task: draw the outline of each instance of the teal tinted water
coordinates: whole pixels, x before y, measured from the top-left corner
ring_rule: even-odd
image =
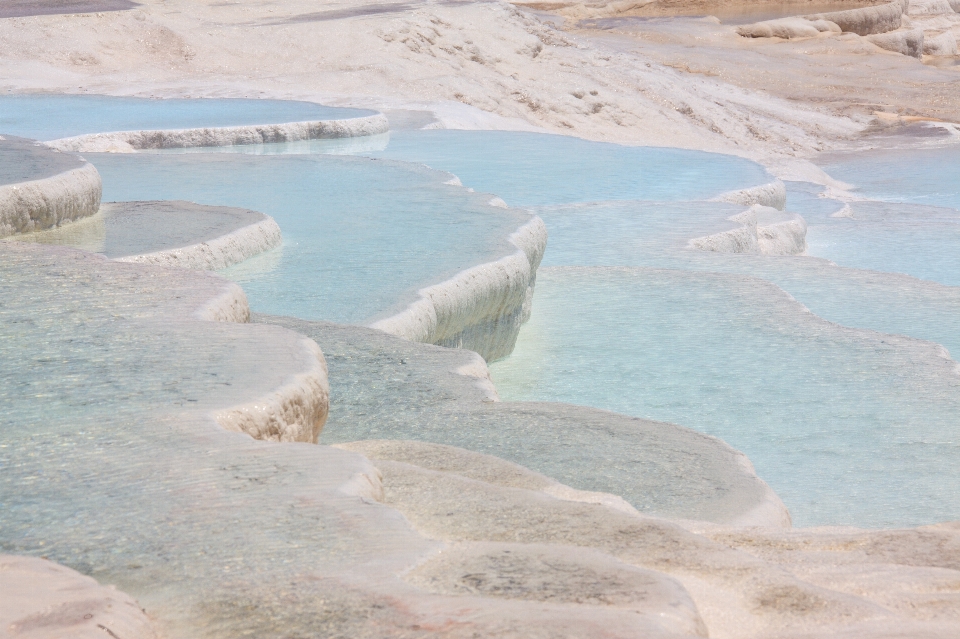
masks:
[[[720,437],[749,456],[761,477],[771,484],[791,510],[796,525],[845,524],[864,526],[907,525],[954,519],[960,510],[960,475],[960,380],[953,362],[939,356],[935,344],[843,328],[812,316],[770,283],[745,276],[643,269],[562,267],[541,269],[533,312],[512,356],[490,367],[502,399],[568,401],[686,425]]]
[[[242,285],[255,311],[351,323],[366,321],[400,309],[414,299],[417,289],[443,280],[464,269],[516,251],[506,238],[531,217],[526,213],[486,205],[490,197],[444,183],[450,175],[413,165],[381,160],[320,155],[150,154],[85,154],[103,177],[104,200],[146,200],[175,199],[252,209],[273,216],[284,234],[283,247],[224,273]]]
[[[389,146],[376,156],[425,164],[457,175],[466,186],[498,195],[512,206],[531,206],[609,200],[680,200],[707,199],[725,191],[755,186],[773,180],[759,164],[730,156],[669,148],[633,147],[588,141],[564,136],[521,132],[430,130],[392,132]]]
[[[158,99],[88,95],[9,95],[0,95],[0,132],[44,141],[90,133],[127,130],[196,128],[262,124],[357,117],[374,113],[366,110],[329,107],[307,102],[249,99]]]

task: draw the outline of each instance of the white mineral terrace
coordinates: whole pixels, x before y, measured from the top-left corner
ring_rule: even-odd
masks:
[[[88,134],[47,141],[48,146],[63,151],[88,152],[132,152],[140,150],[186,148],[278,143],[371,136],[385,133],[390,129],[386,117],[381,114],[346,119],[288,123],[183,129],[143,130]]]
[[[960,130],[960,5],[957,0],[506,2],[251,0],[215,4],[182,0],[18,0],[0,5],[0,484],[0,638],[233,639],[238,637],[465,638],[656,637],[953,639],[960,634],[960,538],[957,446],[960,207],[955,168]],[[710,421],[794,456],[769,476],[752,452],[704,425]],[[348,320],[305,311],[339,299],[365,306]],[[817,509],[840,523],[897,520],[896,527],[806,526]],[[594,142],[671,147],[645,155]],[[341,283],[315,299],[309,278]],[[803,521],[790,515],[799,491],[807,491]],[[881,491],[891,492],[886,514],[869,510]],[[293,289],[271,277],[300,270]],[[815,503],[847,486],[846,502]]]

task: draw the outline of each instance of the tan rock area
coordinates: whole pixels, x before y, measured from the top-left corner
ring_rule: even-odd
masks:
[[[187,0],[146,0],[131,9],[61,15],[24,15],[0,19],[0,90],[81,92],[168,97],[176,96],[301,98],[345,105],[430,110],[438,117],[434,125],[461,128],[539,128],[593,139],[717,150],[762,160],[783,176],[789,176],[793,157],[805,157],[855,138],[877,122],[875,112],[959,121],[960,72],[950,63],[951,37],[960,33],[960,17],[949,3],[919,4],[903,19],[903,29],[919,29],[937,41],[927,54],[936,67],[890,53],[854,33],[837,34],[825,21],[807,21],[816,31],[783,42],[780,38],[743,38],[734,24],[718,24],[716,19],[635,21],[629,15],[726,15],[763,10],[782,4],[705,1],[636,3],[533,3],[521,10],[506,2],[366,2],[362,0],[318,4],[307,0],[200,3]],[[878,4],[853,0],[828,4],[798,1],[795,15]],[[558,18],[541,13],[551,8]]]
[[[815,99],[800,103],[734,85],[726,77],[693,73],[677,61],[604,45],[556,27],[505,2],[462,3],[352,1],[319,5],[312,1],[199,3],[188,0],[147,0],[129,11],[0,19],[0,89],[170,96],[236,96],[298,98],[378,108],[419,108],[436,112],[441,127],[540,128],[594,139],[717,150],[755,157],[813,152],[831,141],[855,135],[870,122],[869,113],[858,111],[852,119],[825,108]],[[741,51],[752,46],[731,28],[723,30],[726,45]],[[708,44],[701,33],[691,30],[679,37],[686,43]],[[670,46],[658,46],[668,56]]]
[[[93,579],[45,559],[0,554],[0,636],[28,639],[102,639],[106,637],[153,639],[157,637],[150,620],[134,599],[110,586],[103,586]]]
[[[618,511],[604,505],[557,499],[543,492],[544,482],[513,468],[491,468],[482,455],[414,442],[354,442],[341,447],[366,453],[383,473],[383,503],[401,511],[422,534],[448,543],[436,556],[406,573],[406,581],[430,592],[611,607],[648,614],[654,609],[668,628],[692,635],[721,637],[954,637],[960,629],[960,525],[948,524],[905,530],[818,529],[787,531],[757,528],[734,529],[694,522],[672,522]]]

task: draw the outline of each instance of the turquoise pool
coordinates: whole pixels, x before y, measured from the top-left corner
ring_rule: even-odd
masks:
[[[178,199],[253,209],[273,216],[285,236],[283,246],[223,273],[243,286],[254,311],[349,323],[365,323],[399,311],[416,298],[417,291],[477,264],[495,260],[516,250],[506,238],[531,217],[528,213],[487,205],[491,197],[448,184],[451,175],[415,165],[376,159],[314,155],[166,154],[85,154],[104,178],[104,201]]]
[[[346,118],[371,115],[372,111],[356,109],[328,107],[308,102],[249,99],[161,99],[84,95],[0,94],[0,132],[45,141],[91,133],[130,130],[175,129],[248,125]]]

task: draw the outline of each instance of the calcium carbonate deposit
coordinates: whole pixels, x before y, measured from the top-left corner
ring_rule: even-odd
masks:
[[[18,0],[0,5],[0,633],[26,639],[235,639],[239,637],[423,638],[710,637],[725,639],[852,637],[951,639],[958,635],[960,564],[960,193],[960,7],[955,0],[841,0],[769,4],[761,0],[392,2],[125,0]]]

